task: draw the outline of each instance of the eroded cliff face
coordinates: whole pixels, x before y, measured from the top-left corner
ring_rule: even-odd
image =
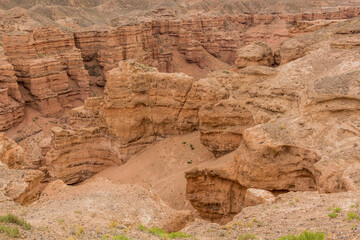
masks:
[[[73,107],[77,105],[81,105],[83,100],[88,96],[89,86],[87,73],[84,67],[80,51],[76,48],[72,35],[64,34],[59,28],[38,28],[28,32],[17,32],[3,36],[4,47],[4,51],[10,62],[14,67],[16,77],[18,82],[24,91],[23,98],[27,104],[29,104],[39,110],[42,114],[51,115],[57,113],[67,107]]]
[[[130,61],[119,62],[119,67],[108,72],[104,98],[90,98],[86,100],[84,106],[73,109],[69,123],[65,128],[58,127],[53,129],[52,148],[47,155],[47,164],[50,174],[54,178],[60,178],[69,184],[81,181],[111,165],[120,165],[142,149],[156,141],[157,137],[163,137],[191,132],[198,128],[199,121],[198,116],[199,107],[206,103],[215,102],[222,98],[227,97],[226,92],[219,91],[219,85],[215,85],[206,81],[195,83],[193,78],[180,73],[159,73],[156,69]]]
[[[4,133],[0,133],[0,197],[2,201],[6,201],[9,199],[18,203],[23,204],[27,204],[32,202],[38,198],[40,194],[40,182],[42,178],[43,174],[41,171],[35,170],[21,170],[24,160],[24,150],[19,146],[12,140],[6,137]]]
[[[8,61],[7,57],[3,54],[3,50],[1,47],[0,52],[0,105],[0,131],[6,130],[17,124],[23,120],[24,114],[24,102],[20,93],[15,72],[12,65]]]
[[[300,34],[314,31],[318,29],[338,22],[345,19],[360,15],[360,8],[354,8],[345,8],[332,12],[324,12],[304,14],[281,14],[277,15],[267,14],[245,14],[233,16],[219,16],[215,17],[201,16],[193,16],[186,18],[163,17],[155,20],[150,20],[137,24],[130,24],[113,28],[84,30],[75,33],[76,46],[81,50],[86,65],[94,78],[91,84],[105,85],[104,73],[116,67],[118,61],[130,59],[155,67],[162,72],[184,71],[186,74],[198,76],[196,72],[207,73],[221,69],[227,64],[233,65],[236,61],[238,48],[257,41],[266,42],[274,52],[283,41]],[[297,58],[288,57],[289,53],[279,50],[276,63],[283,64]],[[262,61],[268,65],[272,65],[274,61],[271,50],[266,48],[266,58],[251,60],[255,62]],[[179,68],[178,53],[182,54],[182,59],[189,64],[195,63],[199,67],[191,70],[185,67]],[[246,62],[238,65],[246,66]],[[299,57],[304,56],[298,52]]]
[[[232,163],[220,164],[215,168],[196,169],[186,174],[188,185],[187,192],[188,198],[204,217],[217,222],[225,221],[234,214],[230,203],[238,198],[232,194],[219,192],[223,184],[268,190],[275,193],[290,191],[318,191],[324,193],[346,191],[359,191],[358,171],[360,162],[358,141],[360,141],[359,128],[359,64],[358,58],[360,53],[356,41],[349,41],[350,37],[355,39],[358,33],[352,31],[334,39],[327,38],[319,44],[306,56],[277,68],[276,72],[265,77],[255,73],[254,69],[270,69],[265,67],[245,67],[238,73],[231,73],[242,88],[237,88],[235,82],[228,82],[229,95],[235,99],[234,101],[247,110],[237,111],[233,115],[242,114],[253,121],[239,121],[235,125],[229,120],[218,126],[201,118],[200,131],[208,129],[217,133],[217,141],[202,141],[205,145],[217,155],[221,155],[222,144],[227,133],[227,126],[238,130],[238,146]],[[204,108],[204,116],[226,116],[230,120],[237,119],[227,116],[229,111],[217,111],[216,106]],[[236,76],[242,71],[249,72],[249,68],[254,75],[251,84],[245,84],[247,79]],[[212,196],[216,191],[219,196],[210,200],[203,196]],[[245,202],[240,201],[244,207]],[[351,28],[356,28],[356,23]]]

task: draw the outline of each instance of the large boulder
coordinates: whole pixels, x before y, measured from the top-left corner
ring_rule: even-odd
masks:
[[[237,53],[237,59],[235,64],[237,68],[242,68],[248,66],[255,65],[272,66],[274,62],[273,54],[271,49],[266,43],[260,42],[256,42],[248,45],[239,49]]]

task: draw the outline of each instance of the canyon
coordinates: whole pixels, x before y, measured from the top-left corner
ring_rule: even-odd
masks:
[[[217,1],[92,1],[4,1],[0,2],[0,30],[1,34],[0,69],[0,215],[17,214],[34,227],[21,230],[19,237],[27,239],[165,239],[180,233],[178,239],[240,239],[246,233],[257,235],[254,239],[276,239],[289,234],[298,234],[305,230],[325,232],[326,239],[357,239],[360,229],[356,221],[345,220],[351,214],[360,219],[360,37],[360,6],[357,2],[321,1],[306,5],[283,0],[272,4],[259,1],[228,1],[219,7]],[[341,208],[334,219],[328,216],[328,210]],[[0,229],[0,238],[12,237]]]

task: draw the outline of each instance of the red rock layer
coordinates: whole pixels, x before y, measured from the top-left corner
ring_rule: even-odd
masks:
[[[23,120],[24,112],[24,103],[21,96],[18,86],[17,81],[13,67],[8,61],[1,48],[0,57],[0,131],[8,129],[17,124]]]
[[[81,49],[82,55],[85,61],[97,60],[105,72],[116,67],[117,61],[131,59],[156,67],[161,71],[171,72],[173,68],[172,63],[172,53],[166,50],[175,49],[184,55],[186,61],[190,63],[197,63],[201,69],[207,60],[202,54],[204,50],[224,62],[234,65],[236,58],[236,52],[239,47],[245,44],[261,40],[270,45],[273,49],[279,46],[281,42],[297,34],[315,30],[341,19],[351,18],[360,15],[360,8],[341,8],[336,12],[328,12],[293,14],[260,14],[212,17],[198,16],[181,19],[167,18],[154,20],[134,25],[127,25],[116,28],[100,30],[86,30],[75,33],[76,46]],[[314,20],[323,20],[322,24]]]
[[[80,104],[88,95],[88,78],[80,52],[75,46],[73,36],[65,34],[58,28],[38,28],[28,33],[22,32],[17,32],[13,34],[4,36],[4,51],[15,70],[18,81],[28,92],[29,96],[25,100],[35,107],[43,113],[49,115],[59,112],[63,107],[73,107]]]

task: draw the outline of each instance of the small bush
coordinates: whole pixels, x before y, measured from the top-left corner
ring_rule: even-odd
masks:
[[[110,222],[109,227],[109,228],[114,229],[112,228],[117,228],[118,224],[117,221],[114,220]]]
[[[193,236],[180,232],[175,232],[167,233],[163,230],[161,228],[155,227],[148,229],[144,226],[140,224],[138,227],[138,229],[142,231],[146,231],[151,234],[156,235],[161,238],[168,239],[166,238],[175,239],[179,239],[177,238],[183,239],[190,238]]]
[[[334,213],[330,213],[327,215],[331,218],[335,218],[339,215],[337,213],[333,212]]]
[[[119,236],[121,235],[117,235],[113,237],[113,240],[132,240],[124,235],[123,235]]]
[[[347,220],[355,220],[353,219],[357,220],[360,220],[360,217],[358,216],[353,212],[348,212],[347,216]]]
[[[333,211],[333,213],[340,213],[341,212],[341,208],[334,208]]]
[[[239,236],[238,240],[251,240],[258,239],[256,236],[248,233],[246,233],[246,234]]]
[[[277,240],[324,240],[325,238],[325,234],[321,232],[315,232],[317,233],[307,231],[303,231],[300,235],[297,236],[293,235],[288,235],[280,238]]]
[[[148,229],[148,231],[151,235],[152,234],[156,235],[160,237],[165,237],[167,235],[165,231],[159,228],[156,227],[152,227],[154,228]]]
[[[78,226],[77,228],[76,235],[77,237],[81,236],[84,232],[84,228],[82,226]]]
[[[0,222],[3,223],[12,223],[23,227],[28,230],[31,229],[32,226],[28,223],[25,220],[21,219],[15,215],[11,214],[8,214],[4,216],[0,216]]]
[[[140,231],[146,231],[147,229],[144,225],[140,224],[139,223],[138,228]]]
[[[19,237],[19,229],[16,227],[12,228],[14,227],[9,227],[4,225],[0,225],[0,233],[4,233],[11,237]]]

